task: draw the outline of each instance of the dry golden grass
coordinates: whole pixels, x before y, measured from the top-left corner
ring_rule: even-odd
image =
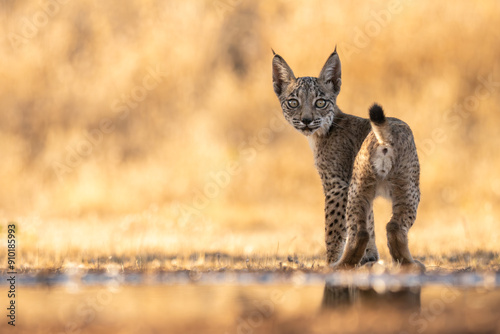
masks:
[[[498,126],[500,120],[499,5],[498,1],[440,3],[401,0],[395,10],[386,0],[366,3],[311,1],[134,1],[120,3],[84,1],[61,3],[46,21],[40,21],[41,6],[38,1],[2,2],[0,55],[2,62],[0,89],[1,114],[0,139],[2,189],[0,193],[0,238],[6,239],[5,225],[11,220],[17,223],[21,262],[24,269],[61,268],[69,263],[94,268],[105,262],[135,269],[146,266],[172,268],[172,259],[189,269],[208,254],[220,252],[245,267],[247,257],[265,267],[278,267],[280,260],[296,255],[309,265],[316,261],[323,266],[323,196],[307,141],[283,122],[271,83],[271,47],[285,57],[297,75],[316,75],[337,43],[343,66],[343,87],[337,104],[346,112],[366,117],[368,106],[375,101],[383,105],[388,115],[404,119],[414,130],[422,165],[422,200],[418,219],[410,235],[412,252],[430,266],[498,268],[498,244],[500,240],[500,166]],[[379,200],[376,207],[378,244],[383,257],[388,260],[384,229],[391,207]],[[390,9],[393,13],[380,24],[372,13]],[[156,81],[147,81],[148,90],[140,88],[151,71],[157,71]],[[487,265],[473,255],[486,251]],[[1,268],[5,263],[5,249],[0,249]],[[359,30],[371,36],[359,37]],[[484,80],[494,82],[485,88]]]

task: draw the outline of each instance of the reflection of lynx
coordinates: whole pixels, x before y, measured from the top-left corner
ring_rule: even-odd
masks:
[[[408,125],[396,118],[386,118],[381,107],[377,105],[370,107],[370,120],[345,114],[338,108],[336,101],[341,85],[341,69],[339,57],[335,51],[328,59],[318,78],[314,77],[295,77],[291,69],[282,57],[275,55],[273,59],[273,80],[274,90],[279,99],[285,118],[295,129],[307,136],[314,153],[315,163],[322,181],[325,198],[327,261],[337,267],[351,267],[371,261],[377,261],[379,257],[375,242],[372,202],[377,195],[383,195],[393,200],[393,215],[387,226],[388,245],[393,260],[405,265],[416,264],[408,248],[407,234],[415,220],[420,197],[419,186],[419,163],[412,133]]]
[[[391,307],[399,309],[397,310],[415,311],[419,310],[421,305],[420,297],[421,287],[405,287],[401,288],[396,291],[392,291],[388,290],[382,293],[378,292],[372,288],[368,288],[364,289],[352,286],[334,286],[325,284],[322,302],[322,309],[334,309],[346,307],[353,305],[357,303],[362,306]]]

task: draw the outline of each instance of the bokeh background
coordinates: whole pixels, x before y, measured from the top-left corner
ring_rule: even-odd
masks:
[[[492,0],[447,2],[398,0],[365,2],[304,0],[250,1],[246,0],[130,1],[121,2],[71,1],[0,1],[0,50],[0,155],[0,213],[3,237],[9,220],[17,223],[23,267],[40,268],[70,264],[98,266],[104,262],[139,268],[146,262],[155,267],[201,264],[210,253],[232,257],[259,257],[264,264],[280,256],[310,257],[323,262],[323,193],[307,140],[285,123],[272,88],[271,72],[272,48],[285,58],[298,76],[316,76],[336,44],[342,62],[343,86],[337,103],[344,112],[365,117],[369,106],[376,100],[390,116],[402,119],[413,128],[421,161],[422,199],[417,221],[410,234],[412,252],[429,264],[440,264],[440,257],[451,254],[467,265],[474,265],[474,252],[498,254],[500,205],[500,133],[500,2]],[[376,216],[378,243],[383,257],[387,259],[385,225],[390,216],[390,203],[377,199]]]

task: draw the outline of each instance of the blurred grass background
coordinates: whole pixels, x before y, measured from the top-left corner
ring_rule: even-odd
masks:
[[[343,87],[337,103],[343,111],[366,118],[369,105],[377,100],[390,116],[405,120],[413,128],[421,161],[422,200],[417,221],[410,234],[413,254],[422,257],[482,251],[498,254],[500,235],[499,111],[500,99],[500,3],[496,1],[438,3],[431,1],[369,1],[361,3],[294,0],[268,1],[225,0],[207,1],[127,1],[120,4],[94,1],[46,2],[1,0],[0,81],[0,140],[1,162],[0,218],[5,223],[0,233],[4,239],[7,221],[17,222],[19,244],[25,268],[40,268],[71,263],[93,265],[100,258],[140,266],[142,259],[156,260],[160,268],[174,256],[218,252],[249,256],[285,255],[320,256],[324,253],[323,230],[323,193],[307,140],[284,123],[271,83],[271,47],[286,59],[297,76],[316,75],[337,44],[343,68]],[[385,225],[390,215],[390,204],[377,199],[376,220],[379,249],[386,259]],[[204,260],[202,255],[194,257],[194,264]]]

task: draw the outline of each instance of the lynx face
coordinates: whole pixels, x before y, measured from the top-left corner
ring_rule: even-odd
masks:
[[[330,127],[334,117],[335,101],[336,96],[328,93],[326,89],[320,85],[317,78],[309,77],[300,77],[295,82],[291,88],[291,93],[280,98],[281,106],[286,120],[300,132],[307,136],[312,134],[318,130],[325,131]]]
[[[340,62],[337,54],[335,51],[329,58],[325,64],[318,78],[312,77],[303,77],[295,78],[293,72],[282,57],[275,55],[273,61],[273,84],[275,92],[279,99],[286,120],[296,129],[304,135],[309,136],[316,132],[323,134],[327,132],[331,125],[334,119],[336,107],[336,99],[340,90],[341,82],[341,77]]]

